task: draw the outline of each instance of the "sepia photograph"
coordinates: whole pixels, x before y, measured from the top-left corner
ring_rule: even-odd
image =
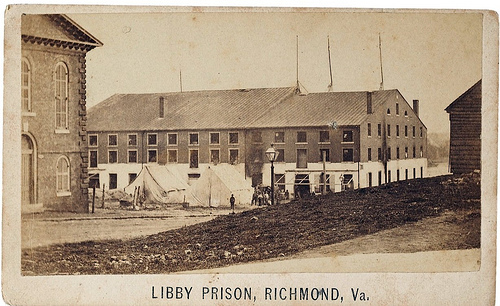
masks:
[[[7,6],[5,22],[6,34],[4,123],[3,290],[6,303],[32,304],[36,301],[54,301],[58,304],[153,304],[163,301],[200,304],[339,303],[406,304],[408,291],[390,287],[401,281],[433,293],[419,302],[462,303],[482,295],[481,304],[494,303],[496,201],[498,66],[485,59],[485,53],[498,57],[498,15],[483,10],[361,10],[256,8],[36,6]],[[463,297],[443,294],[464,290],[482,285],[482,290]],[[39,285],[38,294],[20,293]],[[412,296],[408,304],[418,304],[419,298]],[[66,292],[56,298],[55,288]]]

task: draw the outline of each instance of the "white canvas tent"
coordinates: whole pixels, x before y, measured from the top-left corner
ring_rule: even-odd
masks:
[[[184,202],[187,188],[188,189],[189,185],[183,181],[174,174],[165,166],[155,166],[145,165],[135,180],[124,189],[127,194],[133,195],[135,188],[140,187],[139,194],[144,198],[146,203],[180,203]]]
[[[234,195],[236,204],[249,204],[251,201],[253,190],[250,182],[246,181],[241,173],[236,170],[234,166],[227,164],[221,164],[209,167],[203,172],[198,180],[191,185],[189,195],[189,203],[193,206],[207,206],[211,207],[226,206],[230,206],[229,200],[232,193]]]

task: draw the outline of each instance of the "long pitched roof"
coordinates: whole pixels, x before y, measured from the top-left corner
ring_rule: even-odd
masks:
[[[360,125],[367,117],[367,92],[337,92],[311,93],[307,95],[296,94],[293,87],[287,88],[268,88],[241,90],[222,90],[167,93],[141,94],[117,94],[90,108],[88,112],[88,131],[131,131],[217,129],[234,129],[280,127],[304,127],[321,126],[335,122],[339,125]],[[399,92],[396,89],[372,92],[372,107],[374,111],[386,102],[390,95]],[[165,105],[165,118],[159,118],[159,98],[164,97]]]
[[[261,117],[252,123],[252,127],[258,128],[277,127],[307,127],[325,125],[335,122],[340,126],[353,125],[359,125],[367,118],[367,91],[362,92],[332,92],[312,93],[305,95],[294,95],[269,110],[266,115]],[[390,94],[396,92],[396,90],[372,91],[372,108],[374,111],[387,100]]]
[[[257,118],[263,115],[271,107],[294,93],[294,88],[284,88],[199,91],[176,93],[130,94],[117,94],[88,109],[88,129],[94,131],[160,130],[213,129],[237,129],[246,128]],[[159,118],[159,98],[164,97],[165,105],[165,118]]]

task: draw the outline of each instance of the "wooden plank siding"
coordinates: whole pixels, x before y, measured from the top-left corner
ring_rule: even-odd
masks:
[[[450,157],[449,157],[451,172],[460,174],[470,172],[481,168],[481,81],[479,81],[465,92],[445,109],[449,113],[450,125]]]

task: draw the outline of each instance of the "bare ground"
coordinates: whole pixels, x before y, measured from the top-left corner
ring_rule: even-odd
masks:
[[[479,173],[463,176],[447,176],[413,180],[320,197],[218,217],[210,221],[145,237],[126,240],[94,241],[50,246],[23,250],[22,259],[23,274],[81,274],[164,273],[200,269],[206,269],[272,258],[291,258],[302,252],[320,247],[319,252],[327,252],[347,250],[351,252],[370,252],[360,244],[348,246],[349,241],[356,238],[369,240],[362,244],[367,248],[376,245],[379,252],[415,252],[419,250],[446,250],[480,248],[480,192]],[[433,236],[429,232],[407,239],[412,231],[408,226],[418,226],[418,222],[428,217],[437,217]],[[392,236],[383,238],[375,233],[400,227]],[[440,226],[449,223],[457,226],[445,226],[446,230],[440,230]]]
[[[331,254],[342,256],[354,254],[385,253],[401,253],[466,249],[472,248],[478,245],[476,240],[478,235],[480,235],[480,222],[478,209],[466,209],[468,210],[451,211],[447,211],[437,217],[430,217],[410,224],[406,224],[397,228],[378,232],[374,234],[360,237],[355,240],[348,240],[336,244],[324,246],[313,250],[306,251],[298,255],[299,258]]]
[[[461,272],[478,271],[481,265],[481,253],[479,248],[464,249],[457,237],[476,236],[477,232],[472,231],[479,229],[479,221],[474,216],[472,223],[467,221],[471,212],[461,211],[448,211],[437,217],[429,217],[413,223],[348,240],[304,251],[289,257],[281,257],[211,269],[187,271],[180,273],[299,273],[303,272],[316,273],[363,272]]]
[[[95,214],[84,214],[48,212],[33,214],[24,214],[22,218],[21,235],[21,249],[28,249],[55,244],[81,242],[91,240],[128,239],[154,234],[212,220],[219,215],[229,213],[229,209],[218,209],[214,210],[198,208],[182,209],[180,205],[164,210],[141,210],[135,211],[128,209],[122,209],[112,203],[107,203],[108,209],[95,209]]]

